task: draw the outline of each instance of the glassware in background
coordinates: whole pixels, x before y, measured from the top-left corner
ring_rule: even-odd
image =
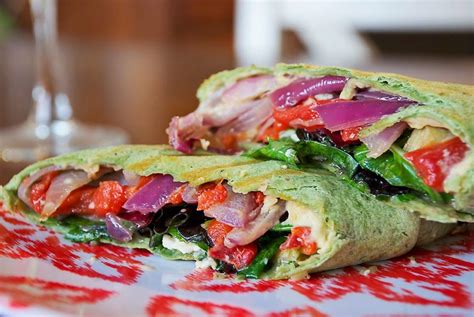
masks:
[[[57,7],[56,0],[30,0],[34,31],[35,45],[37,82],[32,92],[33,106],[28,119],[22,124],[0,130],[0,161],[16,163],[21,162],[31,162],[51,156],[66,153],[75,150],[122,144],[130,139],[125,131],[117,127],[95,126],[86,125],[73,119],[73,110],[70,104],[68,96],[61,90],[61,66],[57,44],[57,34],[56,17]]]

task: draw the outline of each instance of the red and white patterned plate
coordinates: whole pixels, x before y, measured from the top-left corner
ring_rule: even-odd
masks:
[[[428,248],[416,249],[408,255],[391,260],[368,265],[347,268],[317,275],[308,280],[296,281],[241,281],[233,279],[213,279],[213,273],[208,270],[194,270],[193,263],[162,260],[144,251],[104,245],[76,244],[69,242],[50,230],[33,225],[18,217],[0,211],[0,316],[60,316],[69,315],[92,316],[213,316],[389,316],[474,316],[474,233],[450,237]]]

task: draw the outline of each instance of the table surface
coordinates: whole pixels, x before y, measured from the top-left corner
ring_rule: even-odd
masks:
[[[148,42],[105,43],[64,40],[61,46],[61,54],[64,67],[64,90],[69,94],[75,113],[75,117],[85,123],[115,125],[124,128],[131,136],[131,143],[155,144],[167,142],[165,130],[172,115],[182,115],[191,111],[198,105],[195,92],[200,83],[210,75],[218,71],[235,67],[231,39],[226,42],[221,41],[170,43],[165,44]],[[34,83],[34,46],[30,36],[18,34],[0,44],[0,127],[19,123],[25,119],[31,106],[31,89]],[[368,63],[354,66],[365,70],[395,72],[426,79],[451,81],[470,84],[474,83],[474,58],[452,58],[447,60],[423,56],[405,57],[380,57]],[[24,165],[20,164],[6,164],[0,162],[0,184],[4,183]]]
[[[414,249],[408,254],[394,259],[316,274],[307,280],[262,281],[215,278],[211,270],[196,270],[191,262],[164,260],[145,251],[128,249],[115,246],[68,242],[50,230],[33,225],[18,216],[5,213],[0,210],[0,316],[103,316],[110,313],[117,317],[126,316],[265,316],[269,317],[304,316],[473,316],[474,268],[474,235],[470,233],[450,237],[430,246]]]

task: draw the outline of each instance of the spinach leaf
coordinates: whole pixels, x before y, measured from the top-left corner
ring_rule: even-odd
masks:
[[[180,241],[189,243],[193,243],[197,245],[200,248],[206,251],[209,249],[207,248],[209,248],[204,239],[204,237],[201,238],[197,236],[191,237],[194,239],[190,239],[183,236],[180,231],[180,228],[173,227],[169,227],[168,231],[168,235],[169,234]]]
[[[297,149],[297,143],[296,143],[289,139],[281,139],[276,141],[270,139],[268,144],[259,148],[248,151],[243,154],[246,156],[258,159],[272,159],[282,161],[294,166],[300,163],[298,156]]]
[[[434,190],[424,183],[422,179],[418,176],[415,170],[409,162],[404,159],[402,150],[398,146],[393,145],[390,150],[377,158],[371,158],[367,157],[368,150],[365,145],[360,145],[354,149],[354,156],[358,163],[364,168],[375,173],[383,178],[391,185],[396,186],[407,187],[425,194],[434,202],[439,203],[443,203],[444,201],[442,195]]]
[[[163,248],[162,245],[163,234],[161,233],[156,233],[151,237],[149,242],[149,246],[151,249],[160,248],[160,247]]]
[[[68,231],[64,236],[65,238],[74,242],[87,242],[103,240],[111,240],[111,239],[107,232],[105,228],[95,228],[89,231],[85,231],[80,228],[76,227]]]
[[[105,223],[106,222],[93,220],[78,216],[70,216],[59,221],[60,225],[67,229],[65,236],[66,239],[76,242],[86,242],[102,240],[110,240],[110,236],[108,235]]]
[[[301,141],[295,142],[287,138],[286,138],[275,141],[270,140],[268,145],[244,153],[245,156],[260,159],[273,159],[285,162],[295,167],[307,161],[324,161],[337,166],[341,170],[349,176],[353,175],[357,168],[358,164],[350,154],[333,146],[328,145],[314,141]]]
[[[347,175],[351,177],[355,172],[358,166],[357,161],[348,153],[342,150],[332,146],[313,141],[301,141],[297,143],[298,149],[298,153],[300,157],[309,158],[323,161],[327,161],[334,164],[343,170]]]
[[[169,227],[167,233],[169,234],[178,240],[184,242],[186,242],[184,238],[182,236],[178,231],[176,227]]]
[[[267,266],[270,261],[277,252],[280,246],[286,239],[286,237],[282,236],[275,237],[274,235],[269,235],[261,238],[259,242],[259,247],[260,251],[250,265],[244,269],[240,270],[237,274],[246,278],[259,278],[262,273]]]
[[[413,200],[417,198],[417,196],[411,193],[406,193],[408,194],[402,194],[393,196],[391,199],[395,201],[403,202],[407,202]]]
[[[293,226],[289,224],[284,224],[278,223],[280,224],[276,224],[272,229],[271,227],[271,231],[276,232],[290,232]]]

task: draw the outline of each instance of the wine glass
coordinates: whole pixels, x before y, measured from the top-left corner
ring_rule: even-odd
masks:
[[[81,123],[73,119],[73,111],[68,97],[61,89],[61,66],[58,52],[56,19],[57,5],[56,0],[30,0],[34,31],[37,81],[32,93],[33,107],[26,122],[16,126],[0,129],[0,161],[11,162],[30,162],[76,150],[122,144],[130,139],[125,131],[117,127],[93,126]]]

